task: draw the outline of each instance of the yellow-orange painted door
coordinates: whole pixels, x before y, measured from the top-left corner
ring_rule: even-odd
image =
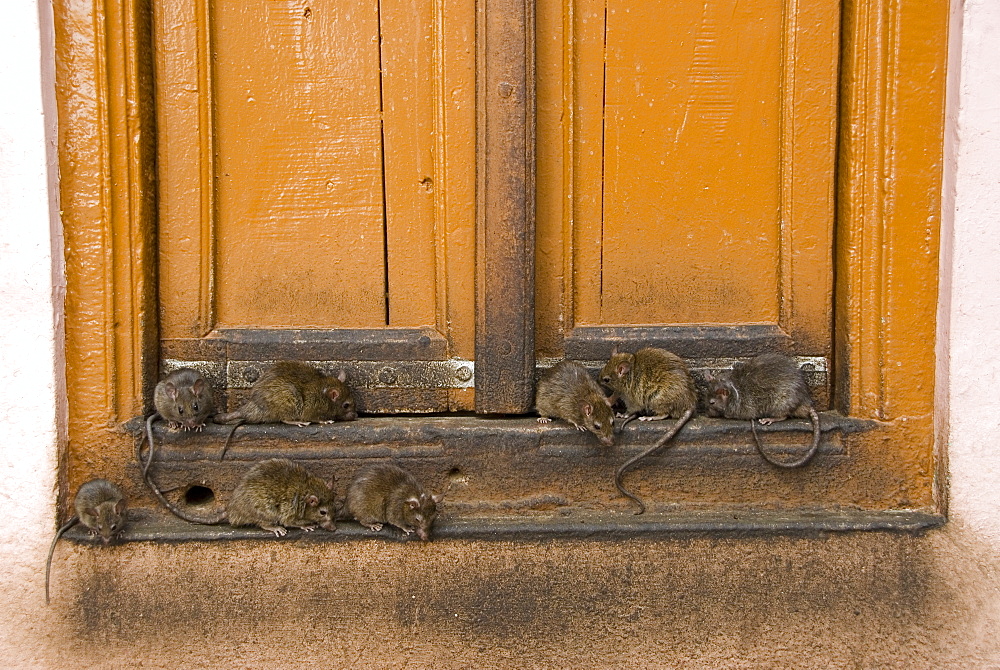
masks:
[[[474,17],[472,3],[429,4],[415,0],[156,0],[154,13],[159,195],[158,243],[161,351],[166,367],[198,363],[224,387],[243,389],[269,360],[295,358],[349,367],[370,411],[432,411],[471,407],[469,366],[473,353],[474,193]]]
[[[692,1],[660,0],[543,0],[538,3],[538,119],[537,348],[540,356],[600,360],[620,341],[665,345],[688,357],[742,356],[777,346],[801,356],[830,359],[832,337],[832,254],[840,7],[836,0]]]

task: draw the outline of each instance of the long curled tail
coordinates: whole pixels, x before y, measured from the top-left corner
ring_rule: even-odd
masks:
[[[45,601],[47,606],[50,601],[49,594],[50,572],[51,562],[57,542],[62,535],[70,528],[79,521],[79,517],[74,515],[62,526],[58,530],[51,543],[46,564],[45,579]]]
[[[640,460],[652,454],[663,446],[673,438],[694,414],[694,408],[690,408],[676,421],[666,434],[662,437],[651,447],[645,451],[631,458],[618,468],[615,474],[615,485],[621,493],[632,500],[639,506],[639,510],[635,514],[643,514],[645,511],[645,506],[640,499],[625,488],[621,482],[621,478],[624,471]]]
[[[146,421],[146,432],[145,437],[149,443],[149,450],[144,460],[142,456],[142,436],[137,442],[135,455],[137,461],[141,467],[143,480],[154,496],[161,504],[177,517],[189,522],[208,525],[215,525],[225,522],[227,518],[225,512],[213,517],[198,517],[187,513],[179,509],[166,498],[150,476],[149,469],[154,457],[153,450],[152,422],[161,416],[157,413],[153,413]]]
[[[785,462],[777,460],[765,453],[760,442],[756,429],[756,421],[751,419],[751,424],[752,432],[756,448],[760,454],[766,461],[772,465],[780,468],[791,469],[801,467],[808,463],[818,451],[821,436],[819,416],[814,408],[810,408],[810,418],[813,430],[813,437],[812,442],[806,454],[797,460],[789,462]]]

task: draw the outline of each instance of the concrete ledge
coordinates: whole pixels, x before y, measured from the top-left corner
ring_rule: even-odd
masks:
[[[894,531],[917,532],[943,525],[946,519],[942,515],[921,511],[871,511],[849,510],[781,511],[754,511],[651,513],[636,515],[628,513],[597,513],[586,510],[562,510],[556,513],[501,517],[449,517],[446,511],[439,518],[433,533],[433,540],[459,539],[520,541],[569,539],[620,540],[634,538],[649,538],[679,534],[764,534],[777,535],[856,531]],[[234,527],[224,524],[213,526],[193,524],[172,517],[158,518],[140,509],[130,514],[130,524],[118,542],[171,542],[243,540],[333,542],[382,540],[420,542],[390,527],[374,533],[353,522],[341,521],[334,533],[320,529],[310,532],[291,529],[283,539],[256,527]],[[75,542],[100,545],[100,541],[91,536],[78,524],[63,536]]]

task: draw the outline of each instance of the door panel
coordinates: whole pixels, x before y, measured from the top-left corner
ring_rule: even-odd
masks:
[[[605,357],[613,341],[634,340],[683,346],[686,355],[704,356],[756,347],[783,346],[800,355],[829,356],[831,335],[833,194],[839,6],[835,1],[739,3],[734,0],[682,3],[652,0],[641,3],[574,0],[570,13],[549,2],[540,3],[540,24],[557,36],[539,51],[539,147],[551,141],[560,151],[539,152],[538,342],[541,356]]]
[[[420,393],[407,396],[398,380],[413,377],[398,361],[473,359],[475,211],[444,191],[471,199],[474,188],[474,13],[470,2],[419,3],[414,0],[239,2],[232,0],[165,0],[155,3],[158,147],[160,191],[158,236],[162,358],[172,365],[202,362],[231,389],[241,387],[238,371],[249,361],[265,362],[276,357],[323,361],[355,370],[380,400],[368,409],[430,411],[472,406],[468,378],[449,384],[432,375],[414,382]],[[383,386],[359,360],[386,361]]]

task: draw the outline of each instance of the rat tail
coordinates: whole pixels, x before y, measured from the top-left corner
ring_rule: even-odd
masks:
[[[50,572],[51,562],[57,542],[62,535],[70,528],[79,521],[79,517],[74,515],[62,526],[58,530],[51,543],[46,564],[45,579],[45,601],[47,606],[50,601],[49,594]]]
[[[801,467],[808,463],[817,452],[819,447],[821,434],[819,417],[814,408],[810,407],[809,414],[812,425],[813,433],[813,437],[812,442],[808,450],[802,457],[797,460],[788,462],[779,461],[768,455],[763,449],[756,430],[756,421],[752,419],[751,424],[752,432],[756,448],[760,454],[766,461],[772,465],[780,468],[791,469]]]
[[[219,460],[222,461],[229,447],[234,434],[239,426],[244,424],[247,421],[241,417],[235,423],[227,436],[222,452],[220,455]],[[226,415],[227,417],[230,415]]]
[[[188,513],[182,510],[168,500],[166,498],[150,477],[147,476],[143,479],[156,499],[173,514],[179,518],[188,522],[206,525],[215,525],[223,523],[227,520],[227,515],[225,511],[211,517],[199,517]]]
[[[663,446],[673,438],[693,415],[695,408],[690,408],[678,419],[665,435],[660,438],[654,445],[645,451],[631,458],[618,468],[615,474],[615,485],[622,494],[635,502],[639,507],[636,515],[645,513],[645,506],[639,498],[626,489],[621,482],[621,478],[625,470],[640,460],[652,454]]]
[[[145,462],[141,457],[142,438],[141,437],[137,446],[136,455],[137,460],[142,467],[142,472],[144,479],[147,475],[148,471],[153,459],[153,447],[154,443],[152,429],[152,423],[157,419],[163,417],[158,412],[154,412],[147,419],[145,424],[146,428],[146,437],[149,447]]]
[[[142,445],[143,439],[141,435],[136,446],[136,459],[141,467],[143,480],[158,501],[172,513],[182,519],[189,522],[210,525],[220,524],[226,520],[225,512],[215,517],[202,518],[187,514],[168,501],[149,475],[149,469],[153,459],[153,443],[152,424],[156,418],[162,418],[159,413],[154,413],[146,420],[146,432],[145,436],[150,445],[145,461],[142,457]],[[54,549],[55,543],[54,539],[52,547]]]

